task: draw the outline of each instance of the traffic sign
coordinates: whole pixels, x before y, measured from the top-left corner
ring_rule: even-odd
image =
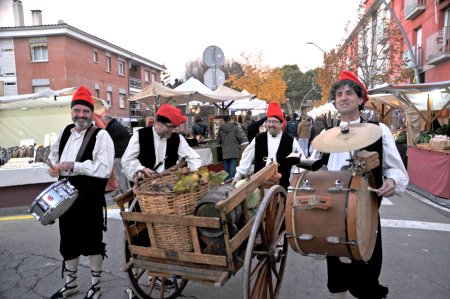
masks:
[[[204,84],[212,90],[216,90],[218,86],[222,85],[225,81],[225,74],[221,69],[217,68],[210,68],[205,72],[204,77]]]
[[[204,50],[203,55],[203,62],[208,66],[212,68],[216,67],[224,62],[224,54],[222,50],[217,46],[211,45],[213,46],[209,46]]]

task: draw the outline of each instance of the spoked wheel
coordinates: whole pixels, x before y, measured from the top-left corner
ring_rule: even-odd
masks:
[[[142,299],[169,299],[178,297],[189,281],[176,276],[169,278],[150,276],[147,269],[142,269],[134,265],[127,270],[128,277],[131,283],[131,287],[135,295]],[[150,246],[150,243],[147,229],[144,229],[134,236],[133,237],[132,244],[143,246]],[[128,263],[133,256],[128,247],[128,241],[125,241],[125,262]],[[139,205],[135,199],[131,205],[130,211],[140,211]]]
[[[169,299],[178,297],[187,284],[188,280],[182,279],[176,276],[169,278],[149,276],[147,269],[142,269],[132,265],[127,272],[128,276],[131,283],[131,287],[135,295],[142,299]],[[127,264],[132,256],[128,248],[128,242],[125,240],[125,260]]]
[[[243,298],[277,298],[280,291],[287,258],[288,246],[285,231],[285,214],[286,192],[284,188],[278,185],[271,187],[264,197],[260,204],[248,241],[244,262],[243,283]]]

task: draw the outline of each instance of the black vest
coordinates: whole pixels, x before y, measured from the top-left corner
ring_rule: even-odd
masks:
[[[152,126],[138,130],[139,138],[140,151],[138,159],[143,166],[147,168],[153,169],[156,162],[156,158],[154,146],[154,139]],[[165,169],[175,165],[178,159],[178,151],[180,140],[179,133],[172,133],[171,137],[167,140],[166,153],[167,158],[164,162]]]
[[[108,179],[95,177],[84,175],[78,175],[74,176],[69,176],[68,178],[69,182],[73,184],[78,190],[80,195],[91,194],[101,194],[104,200],[103,194],[104,194],[106,186]],[[96,128],[89,141],[79,162],[83,162],[87,160],[93,160],[93,152],[96,142],[96,136],[101,129],[100,128]],[[63,131],[59,147],[59,156],[60,158],[62,153],[71,134],[71,130],[76,125],[72,124],[66,127]],[[87,136],[85,134],[84,138]]]
[[[377,152],[379,154],[379,158],[380,164],[375,168],[371,170],[371,173],[375,182],[375,186],[376,188],[380,188],[382,186],[383,182],[383,174],[382,170],[383,160],[383,149],[382,138],[379,138],[379,139],[370,145],[366,147],[361,149],[361,150],[365,150],[373,152]],[[323,153],[322,160],[324,165],[327,165],[329,157],[329,153]],[[381,202],[382,197],[378,196],[378,202],[380,206]],[[376,122],[366,121],[370,123],[378,125],[380,123]],[[331,129],[330,127],[326,130]],[[339,127],[339,122],[338,125]]]
[[[289,177],[290,179],[290,172],[292,165],[285,162],[285,158],[292,152],[293,137],[287,134],[283,133],[280,142],[279,147],[276,154],[277,163],[279,163],[278,172],[282,174],[282,178],[280,180],[280,185],[287,189],[290,184]],[[265,167],[266,163],[263,159],[268,156],[267,136],[267,132],[264,133],[258,134],[255,138],[255,167],[254,171],[255,173]]]

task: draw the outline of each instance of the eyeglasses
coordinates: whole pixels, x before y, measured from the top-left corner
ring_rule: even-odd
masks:
[[[178,126],[176,126],[172,124],[167,124],[163,122],[160,123],[164,124],[167,128],[172,130],[176,128]]]
[[[269,124],[280,124],[281,122],[277,120],[267,120],[266,123]]]

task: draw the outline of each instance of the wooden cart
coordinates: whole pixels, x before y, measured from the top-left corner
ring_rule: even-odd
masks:
[[[235,189],[225,198],[217,203],[216,208],[220,209],[220,217],[209,217],[164,215],[127,211],[128,205],[134,197],[132,190],[114,199],[120,208],[125,230],[125,265],[122,269],[127,272],[134,292],[139,298],[175,298],[180,295],[189,280],[221,287],[243,267],[243,298],[276,298],[280,291],[286,263],[288,248],[285,232],[285,214],[286,190],[278,185],[267,185],[277,172],[276,162],[268,165],[253,176],[247,183]],[[176,224],[190,227],[194,251],[189,252],[157,248],[154,232],[147,229],[147,224]],[[203,251],[199,236],[198,229],[223,229],[221,242],[225,247],[223,254],[201,252]],[[230,233],[229,214],[240,205],[244,215],[243,223],[237,232]],[[250,214],[246,202],[246,197],[258,187],[263,195],[255,214]],[[174,288],[163,287],[167,278],[174,283]]]

